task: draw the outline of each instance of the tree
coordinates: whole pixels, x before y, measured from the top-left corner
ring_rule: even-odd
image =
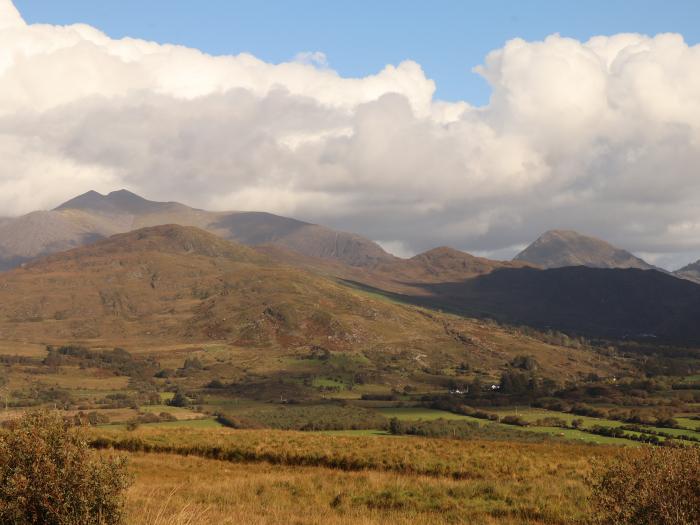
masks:
[[[190,405],[190,401],[187,397],[182,390],[178,389],[175,394],[173,398],[170,400],[169,405],[177,407],[187,407]]]
[[[519,355],[514,358],[511,362],[511,366],[524,370],[529,371],[535,371],[539,369],[539,365],[535,358],[531,356]]]
[[[9,424],[9,429],[0,436],[0,522],[16,525],[115,525],[122,522],[124,503],[124,493],[130,482],[124,458],[99,456],[90,450],[80,428],[70,426],[57,412],[38,411],[28,413]]]
[[[532,376],[515,370],[509,370],[502,373],[500,381],[500,392],[507,394],[521,395],[531,391],[531,385],[530,380]]]
[[[578,429],[582,427],[585,421],[582,419],[578,418],[571,420],[571,427],[575,429]]]
[[[390,419],[389,426],[389,432],[393,435],[398,435],[402,434],[402,425],[399,419],[394,417]]]

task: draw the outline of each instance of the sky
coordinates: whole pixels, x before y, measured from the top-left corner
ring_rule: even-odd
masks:
[[[675,268],[700,258],[700,28],[700,2],[669,1],[385,2],[166,1],[0,0],[0,215],[15,215],[53,206],[89,189],[106,192],[125,187],[156,200],[176,200],[203,208],[265,210],[364,234],[399,255],[410,255],[442,244],[476,253],[506,259],[549,228],[573,229],[606,239],[664,267]]]
[[[318,0],[247,0],[208,0],[201,2],[174,0],[17,0],[15,4],[27,22],[58,24],[88,23],[114,38],[133,37],[165,43],[175,43],[199,49],[214,55],[228,55],[248,52],[267,62],[278,63],[287,61],[304,52],[320,52],[325,54],[328,64],[343,77],[362,77],[404,60],[414,60],[422,66],[427,76],[436,82],[436,98],[453,101],[466,100],[475,105],[487,104],[490,93],[489,85],[471,70],[482,62],[487,53],[515,37],[531,41],[556,33],[584,41],[595,35],[631,32],[650,34],[677,32],[690,44],[700,43],[700,3],[695,0],[587,0],[499,0],[477,1],[437,0],[356,0],[352,2],[325,2]]]

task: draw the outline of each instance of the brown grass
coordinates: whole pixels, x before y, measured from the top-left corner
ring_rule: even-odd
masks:
[[[555,494],[543,494],[544,483],[529,485],[494,479],[461,481],[381,472],[343,472],[329,469],[222,463],[214,460],[158,454],[132,454],[129,459],[137,481],[128,494],[128,523],[136,525],[187,524],[238,524],[255,525],[290,524],[308,525],[375,524],[407,524],[423,525],[448,523],[511,524],[555,524],[576,523],[584,517],[583,487],[580,483],[562,480]]]
[[[368,436],[337,436],[311,433],[267,430],[253,430],[169,428],[144,427],[130,433],[105,427],[91,430],[91,434],[100,446],[111,446],[122,450],[172,453],[205,457],[232,462],[263,462],[294,466],[320,466],[349,471],[360,470],[379,470],[467,479],[485,479],[494,478],[521,481],[540,477],[544,466],[553,474],[572,476],[584,469],[590,457],[612,455],[615,449],[599,446],[562,443],[526,443],[413,438],[408,439]]]
[[[137,483],[129,495],[132,523],[244,523],[249,524],[296,523],[300,524],[449,523],[545,523],[549,524],[582,523],[586,519],[588,491],[585,481],[592,458],[609,458],[620,451],[615,447],[562,444],[540,444],[358,436],[346,437],[293,432],[171,429],[142,428],[132,433],[116,434],[117,439],[133,439],[161,450],[170,449],[179,455],[156,453],[130,453]],[[221,458],[217,460],[195,456],[199,454]],[[150,515],[150,521],[136,521]]]

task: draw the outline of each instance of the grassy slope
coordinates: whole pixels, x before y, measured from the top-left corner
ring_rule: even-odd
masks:
[[[0,304],[0,355],[23,355],[35,361],[12,366],[10,390],[24,390],[36,382],[72,390],[81,399],[127,388],[125,380],[94,370],[65,367],[37,375],[34,370],[46,354],[42,344],[81,343],[92,348],[123,347],[138,356],[148,355],[158,360],[164,368],[180,368],[187,356],[197,355],[208,368],[204,372],[175,380],[187,388],[199,388],[215,377],[228,382],[257,378],[245,394],[271,392],[278,398],[286,392],[273,392],[281,377],[296,379],[311,377],[311,385],[288,387],[294,395],[353,397],[365,392],[386,392],[409,385],[423,391],[444,390],[449,379],[470,380],[478,370],[482,378],[495,381],[504,365],[518,355],[532,355],[539,361],[543,375],[565,380],[593,372],[607,376],[625,366],[586,350],[550,345],[507,327],[429,311],[378,298],[325,277],[272,262],[260,254],[194,229],[170,226],[137,231],[51,257],[31,266],[1,275],[2,300]],[[347,389],[358,371],[371,378],[353,392]],[[328,359],[310,359],[312,346],[331,352]],[[456,365],[470,363],[473,372],[461,376]]]

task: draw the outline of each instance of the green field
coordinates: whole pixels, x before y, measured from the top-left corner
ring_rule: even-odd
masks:
[[[377,410],[388,418],[394,417],[404,420],[434,420],[438,419],[455,420],[461,420],[479,423],[481,425],[493,425],[502,427],[513,428],[529,432],[542,433],[557,437],[589,443],[623,445],[627,446],[636,444],[636,442],[624,439],[597,435],[578,430],[556,427],[537,426],[515,427],[472,417],[452,413],[446,411],[427,408],[384,408]],[[535,421],[544,417],[551,417],[560,413],[537,409],[529,409],[528,418],[522,417],[528,421]],[[516,413],[515,409],[511,410],[494,411],[502,416]],[[518,415],[524,414],[522,410],[518,410]],[[610,421],[618,426],[622,423]],[[593,418],[587,418],[596,421],[604,421]],[[569,414],[562,414],[562,416],[569,416]],[[575,419],[575,416],[570,418]]]
[[[542,433],[567,439],[590,443],[611,445],[634,446],[639,444],[637,442],[625,439],[597,435],[574,429],[555,427],[549,427],[530,426],[526,427],[517,427],[523,430],[531,432]]]
[[[319,377],[313,379],[312,384],[313,387],[318,388],[324,387],[325,388],[337,388],[343,391],[347,386],[345,382],[336,379]]]
[[[583,421],[582,428],[589,428],[595,425],[610,427],[614,428],[629,425],[629,423],[608,419],[584,416],[535,408],[525,408],[493,409],[501,417],[510,415],[517,416],[526,421],[533,423],[538,420],[550,417],[560,418],[570,424],[575,419]],[[651,431],[665,433],[680,437],[685,436],[700,438],[700,432],[696,430],[688,430],[700,425],[700,422],[685,418],[675,418],[683,428],[673,428],[657,427],[646,425],[637,425],[643,429],[647,429]],[[634,432],[627,431],[629,434]]]
[[[686,417],[677,417],[675,418],[683,428],[695,429],[698,432],[700,432],[700,420],[693,419]]]

